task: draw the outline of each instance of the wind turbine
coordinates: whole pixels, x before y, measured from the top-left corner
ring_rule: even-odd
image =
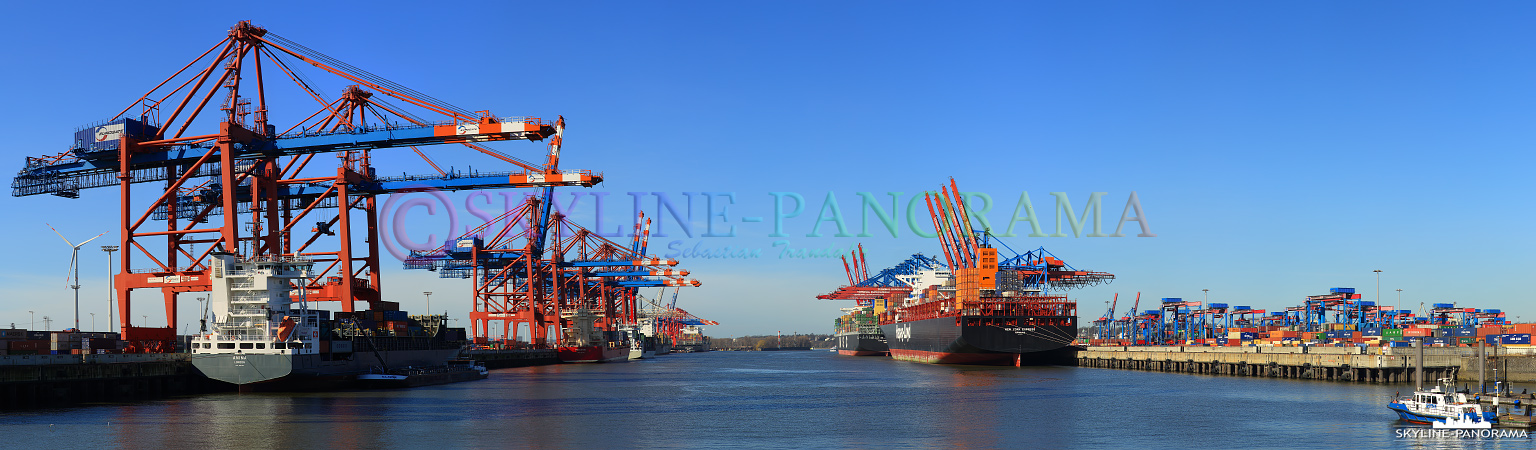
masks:
[[[95,239],[101,237],[105,232],[97,235],[77,245],[72,243],[59,232],[49,224],[44,223],[52,230],[72,248],[72,254],[69,270],[73,271],[74,284],[67,284],[67,287],[72,288],[75,292],[75,302],[74,327],[77,333],[79,330],[79,288],[78,273],[79,269],[78,264],[78,250],[83,246]],[[67,275],[66,283],[69,283],[69,276]]]

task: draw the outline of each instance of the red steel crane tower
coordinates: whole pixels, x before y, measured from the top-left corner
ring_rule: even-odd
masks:
[[[177,294],[210,290],[210,253],[229,252],[244,260],[308,259],[325,268],[310,278],[305,290],[309,301],[339,301],[342,311],[353,311],[358,301],[375,310],[396,309],[398,303],[382,301],[377,195],[411,191],[594,185],[603,178],[589,171],[560,171],[557,166],[564,120],[547,121],[532,117],[498,117],[487,111],[470,112],[338,60],[243,20],[211,47],[109,119],[79,129],[68,152],[29,158],[13,181],[13,196],[48,194],[77,199],[80,189],[118,186],[120,205],[118,220],[120,271],[115,276],[123,338],[139,351],[167,351],[175,333]],[[461,144],[516,168],[505,172],[443,171],[419,146]],[[376,151],[406,147],[435,170],[431,175],[377,176],[371,163]],[[286,111],[287,127],[280,127],[267,102],[281,83],[267,84],[268,78],[287,79],[297,88],[287,92],[315,101],[314,111]],[[159,290],[169,327],[133,326],[135,291]],[[486,146],[487,141],[549,140],[547,160],[538,165]],[[307,65],[340,78],[345,85],[331,101],[301,69]],[[133,195],[134,186],[157,182],[152,201]],[[334,156],[336,164],[313,160],[318,155]],[[333,217],[316,219],[320,210],[334,210]],[[162,226],[146,225],[151,219],[163,222]]]

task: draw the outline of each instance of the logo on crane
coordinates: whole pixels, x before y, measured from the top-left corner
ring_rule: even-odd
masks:
[[[122,135],[124,131],[124,124],[117,124],[105,125],[97,128],[95,133],[97,142],[102,142],[119,139]]]

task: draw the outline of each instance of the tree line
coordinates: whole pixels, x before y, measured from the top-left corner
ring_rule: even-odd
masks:
[[[835,335],[827,334],[797,334],[771,335],[759,335],[724,338],[711,338],[711,348],[718,350],[758,350],[790,347],[831,348],[835,342]]]

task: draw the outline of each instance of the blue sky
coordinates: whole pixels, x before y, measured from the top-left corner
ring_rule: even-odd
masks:
[[[1213,2],[1013,2],[964,5],[868,2],[677,2],[660,4],[499,4],[457,8],[378,3],[292,7],[25,4],[0,17],[0,54],[13,70],[0,71],[0,156],[20,170],[24,157],[61,152],[76,127],[109,117],[214,43],[238,20],[249,20],[287,38],[468,109],[569,120],[562,168],[603,171],[607,224],[628,220],[630,192],[664,192],[681,207],[686,193],[729,192],[737,197],[728,215],[737,237],[689,237],[667,216],[667,237],[652,238],[652,253],[663,254],[667,245],[763,249],[762,258],[683,261],[705,286],[683,290],[678,306],[723,324],[709,331],[717,337],[782,332],[827,332],[840,304],[813,299],[845,280],[836,259],[778,259],[776,239],[798,248],[846,247],[862,241],[875,270],[919,251],[937,255],[938,243],[910,235],[835,238],[832,223],[820,223],[821,237],[806,237],[826,195],[833,192],[850,227],[859,227],[859,192],[902,192],[901,201],[955,177],[963,190],[988,194],[998,203],[986,217],[1003,224],[1024,191],[1051,232],[1052,192],[1065,192],[1079,210],[1092,192],[1104,192],[1105,232],[1113,228],[1130,192],[1136,191],[1156,238],[1009,238],[1013,249],[1045,247],[1080,268],[1113,272],[1115,283],[1071,292],[1087,318],[1098,316],[1112,295],[1198,299],[1209,288],[1212,301],[1279,309],[1336,286],[1357,287],[1371,299],[1379,268],[1384,302],[1416,308],[1419,302],[1454,302],[1536,318],[1522,277],[1531,270],[1532,241],[1523,230],[1532,221],[1530,127],[1536,116],[1536,52],[1531,51],[1533,6],[1524,3],[1294,2],[1275,4]],[[63,275],[70,255],[44,221],[75,239],[114,229],[116,192],[105,187],[71,200],[48,196],[0,198],[12,258],[0,260],[0,322],[28,326],[28,309],[60,320],[73,314]],[[469,306],[468,282],[401,270],[386,257],[386,295],[420,311],[422,291],[435,291],[433,307],[463,318]],[[93,243],[85,257],[82,310],[105,317],[105,260]],[[809,202],[802,216],[785,219],[786,238],[770,238],[773,192],[797,192]],[[497,160],[444,146],[430,149],[439,164],[506,171]],[[295,120],[314,110],[295,90],[272,94],[274,121]],[[445,218],[407,212],[411,240],[448,235]],[[380,173],[428,173],[432,169],[408,154],[379,152]],[[543,146],[523,141],[500,148],[535,159]],[[576,220],[592,223],[591,196],[577,201]],[[346,83],[308,70],[332,96]],[[697,193],[691,220],[701,232],[707,208]],[[147,293],[134,308],[157,311]],[[462,210],[465,193],[450,198]]]

